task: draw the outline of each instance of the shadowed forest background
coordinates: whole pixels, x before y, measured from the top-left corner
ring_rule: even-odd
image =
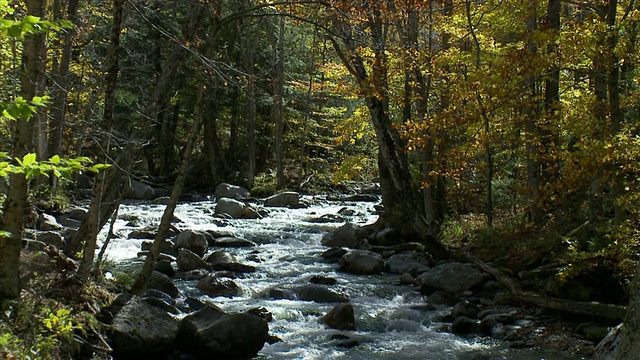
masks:
[[[627,305],[639,249],[640,73],[638,67],[638,27],[640,7],[634,0],[540,1],[501,0],[475,1],[252,1],[248,0],[128,1],[28,0],[0,2],[0,201],[3,205],[0,252],[0,298],[17,298],[21,292],[17,274],[23,227],[29,227],[28,208],[57,211],[83,196],[91,199],[90,221],[63,249],[64,255],[82,261],[78,271],[83,282],[92,278],[97,232],[113,213],[131,179],[175,191],[173,207],[181,193],[210,193],[222,181],[243,186],[259,197],[287,189],[313,194],[346,191],[353,182],[379,183],[384,210],[379,223],[401,229],[406,238],[419,239],[438,260],[466,252],[518,272],[548,266],[567,299]],[[92,194],[76,192],[78,178],[89,175],[94,184]],[[596,290],[585,295],[568,285],[574,282],[596,284]]]

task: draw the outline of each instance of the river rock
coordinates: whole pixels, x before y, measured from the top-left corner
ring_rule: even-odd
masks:
[[[263,215],[255,208],[251,206],[246,206],[243,212],[242,217],[244,219],[259,219],[263,218]]]
[[[247,205],[243,202],[235,199],[225,197],[218,200],[216,204],[215,210],[215,214],[219,215],[220,214],[225,214],[231,217],[236,219],[241,218]]]
[[[385,264],[384,268],[386,272],[393,274],[400,274],[409,273],[413,276],[417,276],[418,273],[424,272],[430,269],[428,266],[428,259],[423,255],[416,253],[412,253],[408,254],[395,254],[385,261]]]
[[[132,199],[137,200],[152,200],[156,197],[155,192],[153,188],[147,184],[142,183],[138,181],[131,181],[130,185],[125,191],[123,195],[124,198]]]
[[[129,239],[143,239],[154,240],[156,235],[155,231],[151,231],[147,229],[143,229],[141,230],[134,230],[129,233],[127,237]]]
[[[162,259],[164,260],[157,260],[154,266],[154,271],[157,271],[168,276],[170,278],[174,277],[175,275],[175,270],[172,265],[172,261],[166,260]]]
[[[439,265],[429,271],[419,275],[416,279],[421,286],[420,292],[428,295],[431,292],[438,290],[444,291],[452,294],[456,294],[463,291],[479,288],[488,280],[488,276],[470,264],[452,262]]]
[[[144,294],[143,299],[144,301],[165,311],[172,314],[176,315],[181,312],[174,306],[175,304],[174,298],[166,293],[160,290],[154,289],[150,289]]]
[[[356,330],[355,321],[354,309],[351,303],[343,303],[335,306],[331,311],[321,318],[321,321],[328,326],[334,329],[341,330]]]
[[[39,215],[38,224],[38,229],[44,231],[54,231],[61,230],[63,227],[57,221],[55,217],[49,214],[48,214],[43,213]]]
[[[349,300],[347,296],[325,287],[314,285],[306,285],[297,289],[297,292],[300,299],[304,301],[311,301],[321,303],[348,302]]]
[[[210,254],[205,260],[208,264],[212,265],[216,265],[234,262],[238,261],[237,260],[234,256],[230,254],[230,253],[223,250],[217,250]]]
[[[448,305],[452,306],[458,302],[459,298],[449,293],[441,291],[436,291],[428,295],[429,296],[427,300],[427,305],[432,306],[444,305]]]
[[[209,245],[217,247],[228,247],[232,248],[243,247],[252,247],[256,245],[254,242],[248,240],[235,237],[231,236],[226,236],[213,239]]]
[[[176,248],[184,248],[190,250],[202,258],[204,256],[208,248],[208,243],[206,233],[203,231],[190,230],[186,230],[178,234],[174,240]]]
[[[269,207],[286,207],[298,204],[300,197],[299,193],[295,192],[284,192],[277,194],[273,195],[265,199],[264,206]]]
[[[153,306],[137,296],[133,296],[115,316],[108,332],[115,358],[151,358],[155,356],[163,356],[176,337],[178,330],[178,324],[171,315],[157,307]]]
[[[463,316],[473,319],[477,319],[480,311],[479,307],[476,305],[467,301],[463,301],[458,303],[453,307],[451,311],[451,315],[455,318]]]
[[[402,235],[397,229],[393,228],[387,227],[376,233],[374,239],[370,242],[374,245],[378,245],[385,246],[394,245],[402,241]]]
[[[314,275],[309,278],[309,282],[313,284],[330,285],[335,285],[338,281],[334,278],[320,275]]]
[[[249,313],[226,314],[219,309],[209,306],[185,317],[180,323],[178,339],[178,344],[181,350],[199,360],[220,359],[246,359],[253,358],[263,347],[268,338],[268,324],[266,319],[260,316]]]
[[[349,251],[340,247],[333,247],[325,251],[320,255],[323,259],[337,262],[342,256],[348,252]]]
[[[43,232],[38,232],[37,235],[37,240],[41,241],[48,245],[51,245],[59,249],[63,248],[64,242],[63,237],[58,232],[52,231],[45,231]]]
[[[464,316],[460,316],[453,321],[451,329],[454,334],[463,335],[468,335],[477,331],[479,323],[479,320],[469,318]]]
[[[239,294],[240,289],[238,285],[232,280],[209,275],[204,278],[200,280],[196,286],[199,290],[208,295],[212,297],[216,297],[221,296],[231,298]]]
[[[352,250],[342,256],[339,261],[341,268],[350,273],[359,274],[377,274],[381,273],[384,265],[384,262],[381,255],[373,252],[362,250]]]
[[[250,191],[242,187],[226,183],[220,183],[215,189],[214,195],[217,202],[218,201],[223,198],[226,198],[240,200],[248,199],[250,196]]]
[[[167,275],[162,273],[158,271],[153,271],[148,283],[147,287],[150,289],[156,289],[161,291],[167,294],[173,298],[177,298],[180,293],[178,289],[173,282]]]
[[[347,222],[341,227],[330,232],[325,234],[322,239],[321,243],[325,246],[330,247],[341,247],[356,248],[358,245],[361,239],[358,235],[357,227],[353,223]]]
[[[212,270],[221,271],[230,271],[240,273],[247,273],[256,272],[256,267],[248,265],[239,263],[236,258],[227,252],[225,251],[219,250],[212,253],[207,257],[206,262],[210,265]]]
[[[180,271],[186,272],[191,270],[202,269],[208,269],[209,265],[199,256],[190,250],[186,249],[179,249],[177,255],[177,264]]]

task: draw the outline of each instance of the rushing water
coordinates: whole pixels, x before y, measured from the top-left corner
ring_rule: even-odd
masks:
[[[265,344],[257,359],[416,359],[518,359],[522,360],[545,359],[557,360],[581,358],[565,354],[532,350],[511,350],[503,343],[487,339],[465,338],[437,330],[443,326],[437,321],[448,309],[432,311],[416,310],[417,306],[425,303],[426,298],[408,286],[398,285],[398,275],[360,276],[340,272],[337,264],[325,261],[319,255],[327,249],[320,244],[323,233],[342,225],[344,221],[319,224],[312,221],[324,215],[335,215],[345,206],[356,213],[347,219],[353,223],[362,225],[376,221],[372,203],[343,203],[307,198],[312,205],[304,209],[268,208],[269,215],[262,219],[250,220],[225,220],[214,217],[215,203],[210,201],[179,204],[174,214],[180,221],[175,225],[180,229],[223,231],[257,243],[258,247],[226,249],[241,262],[258,268],[258,272],[241,276],[233,280],[242,288],[242,294],[232,299],[222,298],[209,299],[228,312],[242,311],[255,307],[264,307],[272,313],[274,319],[270,324],[270,333],[284,340],[272,345]],[[356,331],[341,331],[330,329],[318,321],[335,305],[295,300],[273,300],[260,298],[260,292],[273,287],[287,289],[306,284],[313,274],[334,278],[339,282],[331,288],[349,295],[356,317]],[[121,264],[142,261],[136,257],[143,240],[127,239],[129,231],[159,224],[164,206],[145,203],[121,205],[120,216],[114,226],[115,237],[107,250],[107,258]],[[183,296],[206,298],[195,287],[195,281],[177,281]],[[338,346],[342,340],[333,339],[334,335],[346,335],[360,344],[350,348]],[[107,237],[105,229],[100,238]]]

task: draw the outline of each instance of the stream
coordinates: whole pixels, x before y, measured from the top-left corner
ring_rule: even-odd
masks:
[[[375,276],[352,275],[340,271],[338,264],[324,260],[320,255],[328,249],[320,244],[323,234],[344,224],[344,218],[334,218],[333,222],[319,223],[312,221],[323,216],[333,216],[346,206],[354,215],[344,217],[354,224],[363,225],[376,221],[373,203],[328,201],[323,197],[303,197],[310,206],[302,209],[266,208],[268,215],[261,219],[221,219],[214,216],[215,203],[211,201],[180,203],[174,213],[179,221],[173,224],[181,230],[215,230],[253,241],[257,247],[225,249],[241,262],[259,268],[255,273],[241,275],[234,280],[241,288],[241,295],[233,298],[210,298],[195,288],[196,281],[175,280],[182,294],[212,302],[227,312],[241,312],[250,308],[263,307],[273,314],[273,321],[269,323],[270,333],[283,341],[265,345],[255,359],[470,359],[507,359],[524,360],[543,359],[558,360],[583,358],[563,353],[530,349],[520,350],[510,349],[506,343],[484,338],[473,337],[465,338],[440,330],[444,325],[438,320],[450,310],[445,307],[429,311],[419,309],[427,298],[415,289],[398,283],[399,275],[384,274]],[[336,279],[337,283],[330,288],[347,294],[355,310],[357,331],[332,330],[318,321],[335,305],[296,300],[274,300],[261,298],[260,293],[274,287],[286,289],[309,283],[309,277],[319,275]],[[114,237],[108,247],[105,257],[120,267],[143,262],[137,255],[144,240],[126,239],[131,231],[158,225],[165,206],[146,203],[130,203],[121,205],[118,219],[114,225]],[[357,342],[357,346],[341,347],[336,335],[346,335]],[[106,225],[99,238],[105,240],[108,229]]]

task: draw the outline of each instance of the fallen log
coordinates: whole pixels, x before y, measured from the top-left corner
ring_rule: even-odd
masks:
[[[541,308],[561,311],[574,314],[587,315],[603,319],[618,320],[623,320],[626,312],[626,307],[621,305],[610,304],[595,302],[587,302],[556,298],[545,296],[537,293],[522,291],[518,283],[499,270],[493,267],[476,257],[467,254],[466,259],[491,275],[511,292],[511,299],[516,302],[526,305],[535,306]]]
[[[626,310],[626,306],[594,302],[587,302],[548,297],[538,294],[530,292],[521,292],[512,294],[512,299],[525,305],[529,305],[547,309],[556,310],[575,314],[586,315],[604,319],[617,320],[623,320],[625,316]]]

